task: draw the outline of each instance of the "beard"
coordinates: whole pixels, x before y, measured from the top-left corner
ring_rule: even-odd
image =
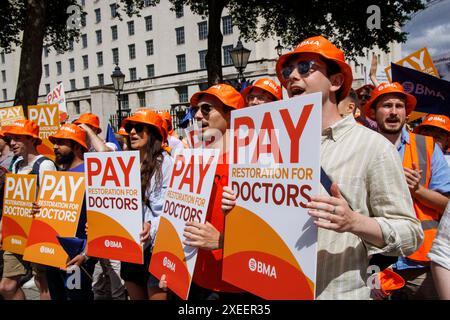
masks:
[[[72,163],[74,159],[75,155],[73,152],[66,153],[68,154],[55,153],[55,162],[59,165],[64,165]]]
[[[389,134],[397,134],[401,132],[405,123],[406,122],[399,121],[395,123],[389,124],[386,120],[378,123],[378,128],[379,132]]]

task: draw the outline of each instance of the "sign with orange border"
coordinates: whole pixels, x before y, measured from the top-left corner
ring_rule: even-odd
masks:
[[[140,158],[139,151],[127,151],[125,152],[93,152],[85,153],[86,197],[88,229],[88,245],[87,254],[90,256],[122,261],[139,264],[143,264],[143,249],[140,243],[140,233],[143,227],[143,219],[141,187]]]
[[[23,255],[26,245],[33,218],[31,213],[32,205],[36,197],[36,187],[37,175],[28,175],[7,173],[5,178],[2,225],[3,250],[22,255]]]
[[[10,106],[12,107],[8,107],[0,108],[0,127],[2,127],[7,126],[12,124],[17,120],[25,119],[23,108],[22,106]]]
[[[429,50],[425,47],[419,50],[400,60],[395,63],[400,65],[406,67],[422,72],[426,73],[439,78],[439,74],[428,51]],[[392,82],[391,72],[391,68],[389,65],[385,70],[389,82]]]
[[[55,156],[53,148],[53,145],[48,138],[51,135],[55,134],[59,129],[59,115],[58,104],[45,104],[43,105],[30,105],[28,108],[28,119],[35,122],[39,127],[39,135],[42,140],[41,144],[37,146],[37,151],[41,154],[55,161]]]
[[[75,237],[84,198],[85,187],[84,178],[84,173],[76,172],[45,171],[42,178],[42,182],[39,189],[38,203],[40,206],[40,212],[36,214],[32,222],[27,244],[24,254],[24,260],[65,269],[68,257],[67,254],[58,241],[57,236],[64,237]]]
[[[181,298],[187,300],[197,257],[198,249],[183,244],[183,235],[185,226],[188,221],[194,221],[200,223],[205,223],[211,193],[219,155],[219,149],[182,149],[175,152],[173,169],[168,190],[164,201],[163,212],[161,216],[153,250],[149,271],[159,279],[165,274],[169,288]]]
[[[237,197],[237,203],[234,209],[226,215],[224,238],[224,252],[222,280],[265,299],[292,299],[309,300],[315,298],[317,251],[317,228],[312,222],[306,207],[312,196],[320,193],[320,162],[322,93],[315,93],[308,95],[232,111],[231,122],[229,184]]]

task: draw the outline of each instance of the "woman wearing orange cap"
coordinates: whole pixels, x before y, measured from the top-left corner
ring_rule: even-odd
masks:
[[[123,125],[130,138],[130,150],[140,150],[141,168],[141,180],[143,207],[144,209],[143,216],[144,226],[141,236],[141,241],[144,245],[144,265],[121,262],[121,276],[125,283],[130,298],[134,300],[160,300],[167,299],[167,293],[158,287],[159,280],[148,272],[153,242],[159,222],[159,217],[162,212],[164,196],[169,184],[169,180],[173,162],[171,157],[162,149],[163,143],[166,139],[166,134],[162,127],[163,120],[158,114],[147,109],[138,109],[135,114],[124,120]]]
[[[241,93],[242,96],[246,102],[246,106],[254,106],[260,104],[267,103],[280,100],[282,99],[282,89],[276,82],[269,78],[265,77],[259,79],[252,85],[245,88]]]

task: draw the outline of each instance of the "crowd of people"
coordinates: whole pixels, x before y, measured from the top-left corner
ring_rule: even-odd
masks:
[[[282,86],[286,89],[288,98],[319,92],[322,96],[321,168],[331,182],[331,187],[325,187],[307,203],[308,212],[318,228],[316,292],[316,299],[450,299],[450,168],[446,154],[450,146],[450,119],[444,115],[428,115],[419,126],[412,128],[406,121],[418,102],[398,83],[375,83],[354,90],[352,71],[342,51],[324,37],[318,36],[304,40],[292,51],[280,57],[275,66],[279,84],[271,78],[258,79],[240,93],[229,85],[222,83],[196,93],[190,99],[191,110],[201,130],[201,140],[211,141],[207,148],[219,148],[221,160],[218,164],[205,223],[187,222],[183,236],[185,244],[199,249],[189,296],[189,300],[216,300],[243,299],[256,302],[259,298],[222,280],[222,265],[226,214],[236,206],[236,196],[227,184],[230,118],[231,111],[283,99]],[[171,174],[174,150],[189,147],[175,135],[169,113],[158,113],[146,108],[140,108],[124,120],[117,136],[123,150],[138,150],[140,154],[143,214],[141,240],[144,250],[144,265],[89,257],[83,252],[69,260],[68,264],[83,267],[81,289],[70,289],[64,284],[69,274],[57,268],[26,262],[19,254],[2,252],[0,294],[5,299],[25,299],[22,283],[32,275],[40,292],[40,299],[68,300],[114,299],[153,300],[177,299],[169,289],[172,279],[165,274],[159,280],[148,271],[156,232]],[[0,165],[3,173],[36,174],[39,180],[45,171],[57,170],[84,172],[84,152],[117,152],[117,147],[100,138],[101,131],[98,117],[88,112],[72,123],[62,125],[57,133],[50,136],[56,157],[54,162],[38,153],[36,148],[41,142],[38,125],[28,120],[19,120],[0,131]],[[81,211],[76,237],[86,240],[88,229],[85,202]],[[374,287],[368,285],[368,265],[378,265],[381,285]],[[41,209],[36,203],[33,208],[34,214]]]

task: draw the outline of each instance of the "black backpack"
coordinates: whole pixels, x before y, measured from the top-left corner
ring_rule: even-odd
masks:
[[[28,174],[36,174],[37,176],[37,185],[39,188],[39,180],[40,182],[39,175],[39,169],[42,162],[47,160],[52,162],[54,163],[52,160],[44,156],[43,156],[39,158],[33,163],[33,164],[31,172]],[[19,160],[21,161],[16,161],[12,166],[12,170],[11,170],[13,173],[17,173],[19,165],[23,160]],[[57,169],[58,171],[58,168],[55,163],[55,166]]]

